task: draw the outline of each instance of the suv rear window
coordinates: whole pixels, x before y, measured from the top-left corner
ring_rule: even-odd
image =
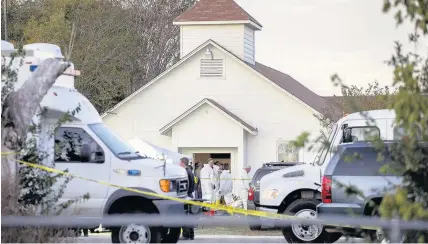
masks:
[[[276,171],[280,169],[263,169],[258,171],[257,171],[253,179],[253,182],[252,182],[255,186],[259,186],[261,178],[264,176],[268,174]]]
[[[380,173],[380,169],[385,165],[385,162],[389,162],[384,153],[383,153],[381,157],[378,157],[379,153],[375,148],[369,147],[363,147],[359,148],[346,148],[340,158],[334,170],[333,175],[342,176],[368,176],[393,175],[389,174]]]

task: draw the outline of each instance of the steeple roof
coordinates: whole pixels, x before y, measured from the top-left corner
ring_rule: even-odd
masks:
[[[263,26],[255,19],[243,9],[233,0],[199,0],[195,5],[174,19],[174,22],[197,22],[220,21],[248,21],[252,22],[261,28]]]

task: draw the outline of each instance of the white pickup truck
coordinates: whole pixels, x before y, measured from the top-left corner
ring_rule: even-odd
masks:
[[[321,201],[321,178],[325,168],[335,151],[337,145],[354,141],[363,141],[367,135],[378,136],[383,140],[392,140],[401,129],[394,126],[395,122],[395,112],[391,110],[372,110],[363,115],[359,113],[350,114],[340,119],[335,125],[328,139],[329,145],[324,148],[320,155],[318,155],[313,163],[307,163],[285,168],[267,175],[260,180],[260,207],[256,210],[285,214],[303,218],[316,218],[316,207]],[[286,228],[282,228],[283,235],[288,242],[302,242],[331,243],[336,241],[341,237],[341,233],[329,233],[324,230],[323,226],[312,225],[308,226],[296,224]],[[266,223],[269,225],[275,225],[275,223]]]
[[[109,129],[102,121],[99,114],[91,102],[74,88],[74,79],[79,73],[72,64],[56,81],[54,85],[48,92],[41,103],[41,107],[48,110],[40,124],[44,135],[40,135],[40,147],[49,153],[50,157],[46,161],[46,165],[52,165],[59,170],[67,170],[73,174],[94,180],[106,182],[140,190],[180,198],[187,198],[188,177],[185,170],[180,166],[145,157],[141,155]],[[60,201],[63,202],[75,199],[89,193],[90,199],[73,204],[62,213],[68,215],[95,217],[112,214],[135,213],[184,214],[184,207],[183,203],[126,191],[118,188],[74,178],[68,183]],[[126,226],[109,227],[112,231],[111,237],[113,243],[133,242],[138,243],[176,243],[180,236],[180,228],[154,227],[130,224]],[[24,45],[25,55],[22,66],[18,65],[19,61],[14,63],[18,71],[18,80],[14,89],[19,89],[41,62],[47,58],[55,58],[64,60],[59,46],[42,43]],[[12,44],[2,41],[2,62],[9,62],[12,53],[16,52]],[[56,123],[64,114],[77,108],[80,104],[80,111],[72,117],[72,121],[55,128]]]

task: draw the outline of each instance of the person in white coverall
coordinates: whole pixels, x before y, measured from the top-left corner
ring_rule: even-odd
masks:
[[[232,202],[233,201],[232,196],[232,189],[233,187],[232,176],[228,168],[228,165],[224,165],[224,168],[220,176],[220,185],[218,193],[219,193],[220,197],[223,196],[225,201],[226,205],[230,205]]]
[[[200,178],[202,194],[202,198],[210,202],[214,202],[215,200],[215,193],[217,189],[215,189],[216,183],[216,181],[213,168],[214,163],[212,159],[210,159],[203,167],[200,171]]]
[[[218,203],[220,201],[221,197],[220,193],[219,195],[220,181],[221,183],[220,176],[221,172],[220,167],[216,164],[218,164],[218,160],[215,164],[214,162],[213,168],[215,181],[215,188],[214,193],[215,199],[215,203]]]
[[[249,185],[251,181],[248,174],[250,172],[251,168],[251,166],[247,166],[249,165],[245,166],[244,167],[241,173],[240,184],[241,185],[240,190],[240,197],[242,200],[244,210],[245,209],[247,209],[248,195]]]

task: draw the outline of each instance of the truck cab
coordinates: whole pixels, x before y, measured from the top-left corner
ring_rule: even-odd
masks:
[[[112,131],[104,124],[98,112],[91,102],[74,88],[74,80],[80,73],[72,65],[58,78],[53,86],[44,97],[40,105],[41,109],[45,111],[42,116],[36,116],[32,119],[40,125],[41,131],[38,137],[38,147],[49,155],[43,162],[44,165],[63,171],[65,170],[74,175],[92,180],[90,181],[73,177],[67,184],[58,203],[64,203],[89,194],[89,199],[76,202],[64,210],[61,214],[77,216],[96,217],[113,214],[136,213],[184,214],[184,203],[163,199],[162,195],[179,198],[187,198],[188,177],[185,169],[177,165],[150,158],[140,154]],[[142,225],[129,224],[125,226],[108,226],[112,231],[112,242],[117,243],[127,242],[148,243],[171,242],[176,243],[180,235],[180,228],[153,227]],[[65,63],[59,47],[52,44],[36,43],[23,46],[26,56],[14,58],[12,67],[17,69],[18,79],[14,89],[18,90],[30,76],[46,58],[55,58]],[[11,60],[11,55],[16,52],[12,44],[6,46],[2,40],[2,62],[7,62]],[[144,192],[153,193],[148,195],[128,191],[114,187],[109,184],[136,189]],[[69,119],[58,126],[59,120],[68,114]],[[64,178],[53,187],[59,189],[64,183]]]
[[[394,126],[395,114],[393,110],[373,110],[362,113],[355,113],[347,115],[339,120],[334,126],[323,149],[313,162],[298,165],[279,170],[263,177],[260,182],[260,191],[261,197],[259,210],[269,212],[285,214],[305,218],[316,218],[316,207],[321,201],[321,178],[327,164],[336,151],[338,145],[358,141],[364,141],[368,140],[374,136],[384,140],[392,140],[394,130],[401,129]],[[322,226],[309,226],[293,225],[282,229],[283,234],[288,242],[336,242],[340,237],[341,233],[327,233]]]

